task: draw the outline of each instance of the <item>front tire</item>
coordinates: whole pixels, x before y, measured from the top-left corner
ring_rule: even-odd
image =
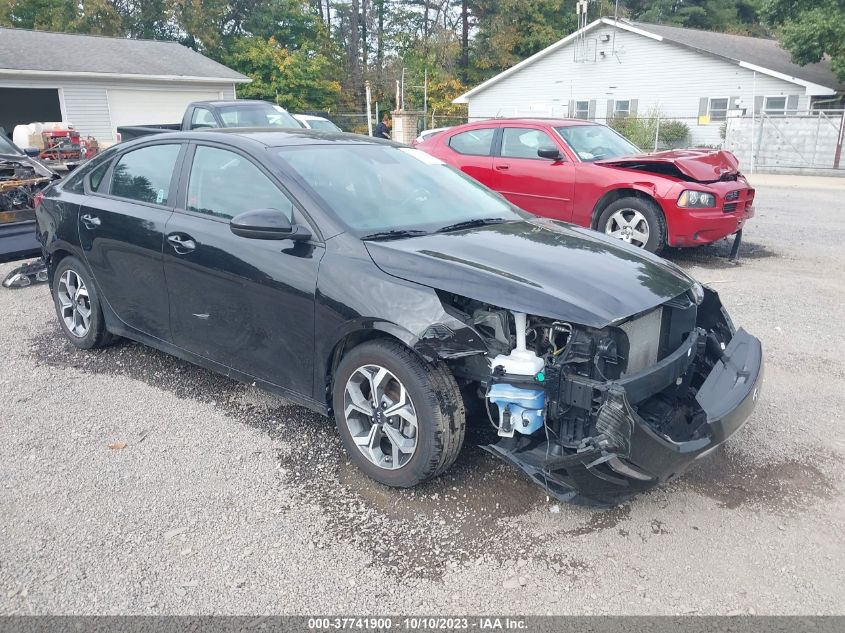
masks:
[[[655,202],[637,197],[627,197],[616,201],[607,206],[601,214],[597,223],[597,229],[606,234],[653,253],[658,254],[666,247],[667,233],[666,221],[661,209]]]
[[[93,282],[93,278],[85,264],[75,256],[68,256],[60,261],[55,271],[51,290],[60,326],[66,338],[75,346],[81,349],[93,349],[111,344],[115,338],[107,331],[96,287]]]
[[[454,462],[463,444],[465,429],[465,409],[459,389],[454,378],[443,363],[425,364],[409,350],[397,342],[382,340],[360,344],[344,356],[335,373],[333,381],[333,410],[339,434],[350,459],[367,475],[380,483],[395,487],[411,487],[445,472]]]

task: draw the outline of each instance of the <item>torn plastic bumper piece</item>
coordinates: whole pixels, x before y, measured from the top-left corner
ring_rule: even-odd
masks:
[[[764,375],[762,348],[759,340],[741,329],[734,336],[696,394],[696,401],[706,415],[704,427],[696,438],[679,442],[657,432],[631,407],[629,395],[619,382],[608,384],[608,396],[598,413],[596,423],[597,435],[582,444],[576,453],[554,455],[550,444],[542,433],[527,437],[509,438],[483,448],[519,468],[559,500],[587,505],[610,506],[623,502],[638,492],[654,487],[681,474],[695,461],[710,453],[741,428],[751,414],[757,402]]]
[[[20,288],[29,286],[36,283],[40,283],[48,281],[48,273],[46,264],[42,258],[35,261],[27,263],[17,267],[10,272],[3,281],[2,285],[7,288]]]

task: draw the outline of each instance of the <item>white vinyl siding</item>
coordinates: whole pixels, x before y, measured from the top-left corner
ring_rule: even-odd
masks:
[[[602,122],[614,114],[606,108],[617,100],[636,102],[639,117],[657,108],[664,116],[681,119],[690,127],[692,144],[720,144],[719,125],[698,125],[700,100],[724,95],[739,98],[749,112],[756,96],[794,96],[796,110],[806,110],[810,100],[802,86],[777,78],[754,72],[729,61],[623,30],[614,30],[611,26],[603,25],[589,32],[587,37],[596,39],[598,50],[594,61],[576,62],[572,42],[526,66],[468,98],[470,120],[494,117],[531,116],[528,104],[542,102],[550,104],[550,116],[573,116],[574,100],[596,100],[595,120]],[[604,34],[612,36],[603,41]]]
[[[73,124],[82,136],[91,136],[101,141],[108,142],[113,141],[113,131],[111,127],[109,115],[109,108],[105,89],[87,85],[64,86],[61,90],[63,97],[66,120]]]

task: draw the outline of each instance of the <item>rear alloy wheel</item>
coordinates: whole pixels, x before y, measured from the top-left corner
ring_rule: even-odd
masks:
[[[630,197],[621,199],[609,205],[602,213],[599,219],[597,228],[604,233],[637,247],[657,254],[666,246],[666,225],[664,215],[654,202],[640,198]]]
[[[91,349],[111,344],[116,338],[105,329],[105,323],[96,288],[86,266],[77,257],[69,256],[60,261],[53,275],[52,295],[62,331],[71,343],[80,349]]]
[[[457,382],[443,363],[426,364],[400,343],[390,340],[380,340],[361,344],[348,352],[340,362],[333,379],[333,407],[337,428],[350,459],[370,477],[383,484],[398,487],[410,487],[444,472],[455,460],[463,443],[465,424],[465,410]]]

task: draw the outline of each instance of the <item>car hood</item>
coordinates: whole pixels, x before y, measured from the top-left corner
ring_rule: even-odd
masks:
[[[57,173],[40,162],[28,156],[21,154],[0,153],[0,162],[15,163],[32,169],[37,175],[41,177],[54,179],[59,177]]]
[[[739,173],[738,169],[739,165],[737,158],[730,151],[720,150],[676,150],[620,157],[595,161],[595,164],[627,168],[648,170],[649,166],[673,166],[679,173],[685,179],[701,182],[713,182]]]
[[[599,328],[650,309],[689,290],[694,281],[673,264],[601,234],[560,222],[540,218],[389,241],[366,241],[366,247],[376,265],[386,274],[504,308]]]

